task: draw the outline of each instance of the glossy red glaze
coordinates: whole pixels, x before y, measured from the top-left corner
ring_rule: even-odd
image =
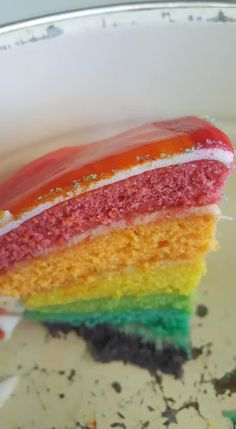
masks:
[[[148,124],[131,130],[109,139],[87,145],[60,149],[46,155],[26,165],[0,186],[0,210],[10,210],[14,216],[18,216],[25,211],[39,205],[43,201],[52,200],[57,196],[65,194],[70,190],[73,180],[80,181],[80,184],[86,188],[88,184],[87,177],[94,174],[93,181],[112,176],[115,171],[129,168],[134,165],[162,157],[163,154],[168,155],[183,153],[186,149],[190,149],[197,145],[198,148],[209,148],[209,141],[211,148],[217,147],[232,151],[232,147],[226,135],[211,124],[203,120],[193,117],[187,117],[179,119]]]

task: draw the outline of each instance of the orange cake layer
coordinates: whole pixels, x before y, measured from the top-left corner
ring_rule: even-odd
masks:
[[[27,297],[39,291],[48,290],[58,287],[72,287],[76,281],[94,273],[102,273],[114,270],[123,269],[128,265],[135,265],[148,260],[158,261],[191,260],[215,248],[216,244],[214,237],[217,215],[203,215],[179,218],[161,222],[155,222],[144,225],[137,225],[122,229],[112,230],[107,234],[88,238],[77,244],[36,258],[27,264],[20,264],[0,277],[0,295],[12,295],[20,297]]]
[[[159,298],[165,294],[165,296],[189,297],[193,295],[202,275],[206,272],[205,264],[203,258],[199,257],[197,259],[178,262],[158,263],[151,261],[146,261],[137,266],[133,267],[129,266],[124,271],[112,272],[101,274],[93,274],[84,279],[81,278],[70,287],[52,289],[49,291],[40,292],[29,297],[25,304],[27,309],[36,309],[51,306],[59,306],[67,304],[86,303],[91,303],[97,301],[103,302],[107,299],[111,304],[115,302],[119,303],[121,299],[128,297],[132,302],[132,298],[142,299],[144,297],[157,295]]]

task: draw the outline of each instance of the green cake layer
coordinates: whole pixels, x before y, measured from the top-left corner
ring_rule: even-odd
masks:
[[[81,313],[74,313],[70,312],[66,313],[49,313],[37,311],[31,312],[26,312],[26,317],[50,323],[66,323],[73,326],[85,325],[91,327],[103,324],[107,324],[118,327],[127,326],[134,327],[140,325],[154,334],[159,337],[173,337],[178,336],[183,337],[189,334],[189,322],[190,316],[188,312],[181,310],[138,310],[134,311],[119,312]]]
[[[149,342],[154,343],[159,350],[160,350],[167,344],[184,349],[189,357],[191,356],[191,347],[189,335],[190,331],[190,319],[186,322],[186,326],[181,333],[179,329],[178,331],[171,330],[168,335],[167,334],[160,334],[157,324],[149,324],[145,326],[141,324],[129,325],[116,325],[115,328],[119,332],[128,336],[133,335],[140,338],[145,342]]]
[[[26,316],[33,319],[51,323],[65,323],[77,327],[83,325],[90,327],[105,324],[112,326],[123,334],[131,334],[142,338],[146,341],[152,341],[161,348],[163,343],[167,342],[173,345],[182,347],[189,352],[190,348],[189,341],[189,323],[194,295],[189,296],[172,294],[159,294],[140,297],[126,296],[119,299],[106,299],[80,300],[67,304],[41,307],[36,310],[26,312]]]
[[[110,312],[136,310],[157,309],[170,309],[183,310],[187,312],[191,312],[193,300],[194,300],[195,294],[189,296],[166,293],[166,294],[147,295],[139,297],[137,296],[124,296],[120,298],[116,298],[86,299],[82,299],[65,304],[38,307],[37,309],[31,311],[31,315],[36,311],[43,313],[71,313]]]

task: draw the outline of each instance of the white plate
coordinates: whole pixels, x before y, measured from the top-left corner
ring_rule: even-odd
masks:
[[[16,25],[11,28],[0,29],[0,124],[1,134],[0,147],[1,165],[0,174],[2,178],[27,161],[60,146],[82,143],[113,134],[130,126],[148,121],[188,114],[213,116],[236,141],[236,6],[211,5],[181,5],[170,8],[162,3],[133,7],[129,6],[71,13]],[[223,251],[210,257],[208,275],[201,290],[200,302],[206,302],[210,314],[204,319],[195,318],[193,324],[193,343],[195,347],[204,346],[201,356],[186,365],[184,381],[176,381],[166,375],[161,386],[154,383],[149,373],[134,367],[118,364],[100,365],[92,361],[82,340],[70,335],[65,339],[52,340],[45,336],[45,330],[38,325],[24,322],[17,328],[12,341],[0,345],[0,376],[19,375],[19,381],[12,396],[0,411],[0,420],[2,428],[47,429],[76,429],[76,420],[83,424],[96,418],[98,429],[108,429],[118,422],[128,429],[164,428],[166,403],[174,410],[180,409],[176,415],[178,423],[175,427],[196,429],[207,428],[230,428],[229,423],[222,416],[222,410],[236,407],[235,393],[230,397],[226,394],[217,396],[211,380],[222,375],[235,366],[236,338],[232,327],[236,324],[234,305],[236,296],[233,288],[236,276],[232,237],[235,232],[235,224],[222,221],[219,231]],[[231,198],[225,205],[225,215],[236,215],[233,181],[227,191]],[[118,380],[122,386],[122,393],[116,393],[110,384]],[[72,369],[77,369],[72,383],[67,377]],[[208,356],[206,343],[211,343],[212,354]],[[200,412],[196,410],[195,400],[199,402]]]
[[[226,8],[207,6],[166,8],[162,4],[145,6],[109,8],[102,10],[86,11],[64,15],[16,25],[14,31],[0,30],[0,68],[1,72],[0,89],[0,124],[1,134],[0,153],[4,162],[0,172],[1,177],[24,162],[54,147],[83,142],[104,136],[144,121],[188,114],[210,115],[230,123],[235,118],[236,102],[235,92],[236,84],[236,6]]]

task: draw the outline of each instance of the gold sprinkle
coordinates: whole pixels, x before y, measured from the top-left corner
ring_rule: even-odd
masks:
[[[73,180],[72,183],[71,187],[76,188],[79,186],[79,181],[77,180]]]
[[[142,161],[150,159],[150,155],[146,154],[148,155],[138,156],[136,157],[137,161]]]
[[[195,149],[191,148],[185,148],[184,151],[186,153],[190,153]]]
[[[84,182],[90,182],[94,180],[98,177],[97,174],[91,174],[87,176],[86,176],[83,178]]]

